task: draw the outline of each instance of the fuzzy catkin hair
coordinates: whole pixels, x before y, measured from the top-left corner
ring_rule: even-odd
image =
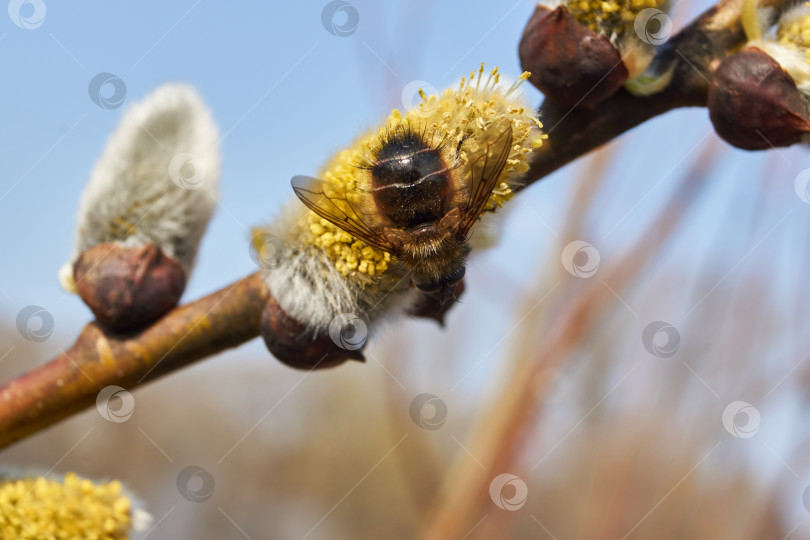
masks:
[[[137,246],[153,243],[180,262],[187,276],[193,267],[200,241],[216,206],[220,168],[218,132],[209,112],[196,92],[190,86],[179,84],[166,84],[129,109],[125,114],[93,170],[80,202],[75,248],[69,264],[73,263],[83,251],[100,243],[113,242],[129,246]]]
[[[409,288],[409,280],[395,269],[388,270],[383,277],[373,281],[349,279],[336,268],[333,260],[315,246],[303,244],[294,241],[300,234],[302,205],[296,198],[286,205],[280,216],[270,225],[260,230],[282,240],[283,246],[272,263],[265,268],[264,277],[269,290],[288,315],[304,323],[318,335],[327,333],[330,325],[338,314],[349,314],[367,321],[380,318],[382,314],[401,314],[415,302],[418,293]]]

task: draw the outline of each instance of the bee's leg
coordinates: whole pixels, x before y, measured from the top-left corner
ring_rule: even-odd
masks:
[[[455,160],[456,158],[456,162],[458,162],[460,158],[460,154],[461,148],[463,144],[466,140],[467,138],[467,134],[464,134],[460,140],[457,146]]]
[[[417,302],[409,311],[410,315],[417,317],[432,319],[439,323],[440,326],[444,326],[444,319],[446,314],[449,310],[458,300],[463,293],[465,288],[463,279],[454,286],[450,287],[446,290],[435,293],[420,292],[420,296]],[[447,302],[452,298],[453,302]]]
[[[316,336],[303,324],[289,315],[282,309],[274,298],[270,297],[263,311],[260,324],[260,332],[269,351],[280,361],[294,368],[309,370],[326,368],[336,366],[348,360],[366,361],[359,346],[357,349],[341,347],[336,344],[328,333]]]

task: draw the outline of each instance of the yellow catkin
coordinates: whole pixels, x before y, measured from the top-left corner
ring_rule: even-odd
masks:
[[[500,76],[496,68],[485,74],[482,64],[480,69],[465,77],[455,89],[449,89],[439,96],[420,93],[421,103],[406,114],[394,109],[380,129],[360,137],[348,148],[336,154],[319,175],[335,191],[329,195],[347,199],[353,203],[359,203],[358,189],[366,179],[367,171],[357,165],[368,161],[378,144],[382,135],[403,126],[417,128],[434,137],[433,143],[443,141],[449,161],[455,158],[455,149],[464,136],[470,141],[494,121],[506,117],[511,121],[513,144],[497,188],[493,192],[484,211],[494,211],[514,195],[508,181],[528,171],[528,155],[532,149],[540,147],[546,137],[541,131],[542,126],[531,108],[527,108],[514,90],[530,75],[525,72],[513,86],[504,89],[498,84]],[[391,262],[391,255],[364,243],[313,212],[307,212],[304,225],[300,228],[303,243],[316,246],[334,261],[335,267],[344,275],[358,273],[371,277],[386,272]],[[465,142],[460,149],[464,155]]]
[[[132,524],[130,499],[123,495],[121,482],[95,483],[68,472],[61,481],[42,478],[0,479],[0,529],[3,533],[3,538],[26,539],[55,538],[95,538],[101,540],[122,540],[127,538]]]
[[[588,0],[578,1],[574,0],[565,4],[569,11],[579,22],[593,31],[607,36],[611,38],[631,35],[635,32],[634,25],[635,19],[642,10],[650,8],[659,9],[663,11],[667,10],[668,0],[626,0],[622,1],[616,0],[603,1],[597,0]]]
[[[800,14],[782,21],[777,29],[776,38],[779,43],[794,49],[804,50],[806,58],[810,61],[810,12],[806,13]]]

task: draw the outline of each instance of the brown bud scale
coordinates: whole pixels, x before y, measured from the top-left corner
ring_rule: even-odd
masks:
[[[348,360],[366,361],[360,349],[352,350],[339,347],[328,334],[315,335],[307,326],[286,313],[274,298],[270,297],[265,305],[260,322],[260,332],[268,349],[279,361],[293,368],[307,370],[327,368],[337,366]]]
[[[810,122],[805,101],[792,78],[771,56],[756,48],[749,48],[726,58],[716,70],[708,92],[708,107],[711,120],[718,135],[735,147],[750,150],[758,150],[787,146],[800,142],[803,136],[810,131]]]
[[[103,243],[88,249],[82,253],[74,265],[74,277],[78,294],[93,312],[99,323],[109,329],[117,331],[130,331],[139,329],[158,319],[177,304],[185,287],[186,278],[180,263],[172,257],[166,255],[155,245],[128,247],[112,243]]]
[[[605,36],[597,34],[577,21],[563,5],[551,10],[544,6],[538,6],[526,26],[519,47],[519,55],[522,68],[531,73],[529,81],[551,101],[564,105],[588,106],[599,102],[614,94],[628,78],[628,72],[618,51]]]

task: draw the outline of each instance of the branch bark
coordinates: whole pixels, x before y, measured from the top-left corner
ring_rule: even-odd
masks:
[[[651,66],[658,74],[671,73],[671,82],[661,91],[648,97],[638,97],[623,89],[603,101],[588,107],[565,107],[546,99],[539,109],[541,119],[549,136],[547,142],[533,154],[526,184],[535,182],[568,163],[650,119],[674,109],[682,107],[706,107],[710,76],[725,56],[742,45],[746,39],[738,17],[744,0],[725,0],[707,11],[661,46]],[[775,0],[769,3],[776,7],[782,0]]]
[[[114,334],[92,322],[85,327],[72,347],[49,362],[5,384],[0,390],[0,447],[5,447],[94,404],[100,391],[107,386],[115,385],[131,389],[156,379],[196,361],[241,344],[258,336],[260,315],[268,297],[268,292],[259,273],[254,273],[206,297],[171,311],[151,326],[135,334],[126,335]]]
[[[269,296],[260,275],[256,272],[198,301],[174,309],[147,329],[132,335],[114,335],[92,322],[86,326],[73,346],[62,355],[0,387],[0,448],[7,446],[94,404],[98,394],[105,386],[116,385],[131,389],[192,363],[243,343],[259,335],[259,323],[262,309]],[[526,181],[530,184],[649,119],[678,107],[705,106],[709,81],[720,60],[743,44],[745,39],[740,22],[740,11],[744,0],[725,0],[704,13],[659,49],[653,64],[660,73],[672,72],[672,81],[663,91],[648,97],[637,97],[622,89],[608,99],[590,107],[563,107],[547,100],[539,108],[550,139],[533,157]],[[761,5],[781,6],[784,0],[765,0]]]

